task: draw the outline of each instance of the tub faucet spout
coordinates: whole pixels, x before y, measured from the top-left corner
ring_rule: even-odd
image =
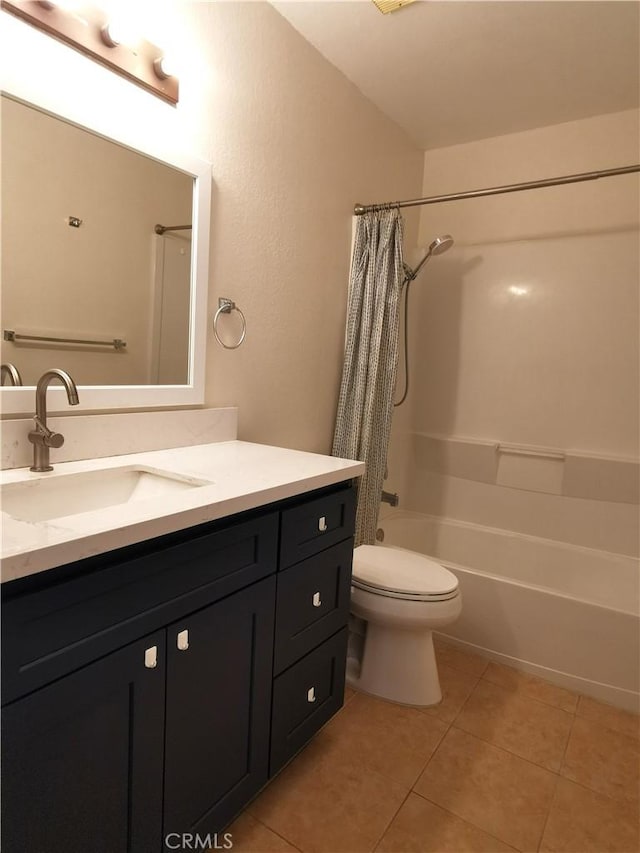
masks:
[[[64,385],[70,405],[79,405],[79,399],[76,384],[66,371],[58,369],[50,369],[43,374],[38,382],[36,389],[36,412],[34,417],[35,429],[29,432],[28,439],[34,446],[34,463],[29,470],[36,472],[45,472],[53,470],[50,464],[49,453],[51,447],[60,448],[64,443],[64,438],[62,434],[51,431],[47,425],[46,392],[51,382],[57,379]]]
[[[381,498],[381,502],[385,502],[390,504],[390,506],[394,507],[398,506],[399,500],[399,495],[396,493],[391,493],[386,491],[382,491]]]

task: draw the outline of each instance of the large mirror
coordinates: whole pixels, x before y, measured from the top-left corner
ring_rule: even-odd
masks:
[[[2,407],[4,413],[30,413],[33,408],[33,387],[46,368],[57,367],[69,371],[79,387],[82,409],[138,407],[202,403],[209,229],[210,167],[203,162],[177,155],[152,156],[11,95],[1,97],[2,141],[2,227],[1,362],[15,366],[24,387],[8,387],[16,378],[14,371],[3,370]],[[62,391],[53,389],[52,411],[67,408],[55,404]]]
[[[78,385],[186,385],[189,380],[189,324],[193,177],[178,170],[7,97],[1,97],[3,246],[1,266],[2,280],[2,322],[1,361],[16,365],[24,385],[33,385],[52,363],[70,373]]]

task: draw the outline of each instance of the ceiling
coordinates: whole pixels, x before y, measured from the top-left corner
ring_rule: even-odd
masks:
[[[568,0],[513,0],[460,2],[421,0],[383,16],[369,0],[272,2],[274,6],[297,30],[424,150],[637,107],[639,96],[640,29],[640,4],[631,0]]]

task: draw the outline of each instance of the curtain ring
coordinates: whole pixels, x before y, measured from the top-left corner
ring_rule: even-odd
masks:
[[[213,318],[213,327],[214,335],[219,344],[226,349],[236,349],[242,344],[246,336],[246,320],[244,314],[236,305],[233,301],[227,298],[219,298],[218,303],[219,306]],[[240,315],[242,323],[242,329],[240,337],[237,343],[229,345],[225,343],[219,336],[217,328],[218,321],[221,314],[229,314],[233,310],[237,311]]]

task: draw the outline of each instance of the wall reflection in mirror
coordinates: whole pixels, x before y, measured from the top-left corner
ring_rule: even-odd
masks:
[[[189,329],[191,286],[191,230],[187,228],[156,234],[156,225],[183,226],[192,222],[194,177],[20,102],[2,96],[2,209],[3,213],[1,362],[15,365],[24,385],[35,385],[41,373],[53,366],[67,370],[79,385],[183,385],[189,382]],[[3,385],[12,384],[3,370]]]

